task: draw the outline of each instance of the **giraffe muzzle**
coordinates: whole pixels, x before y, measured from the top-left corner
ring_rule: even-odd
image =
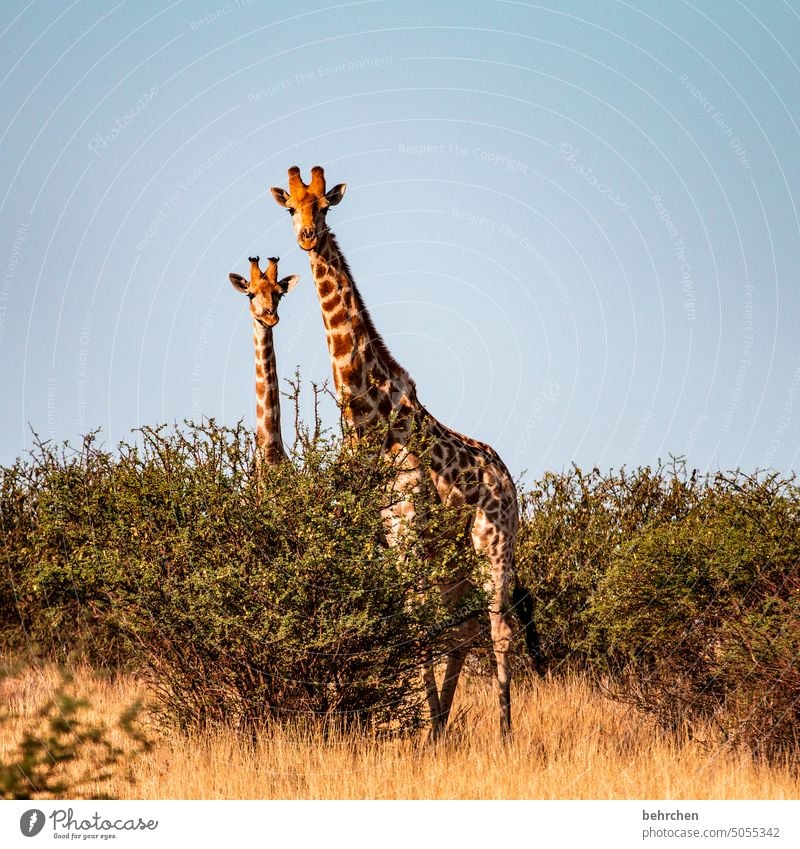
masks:
[[[303,228],[298,235],[298,242],[301,248],[305,250],[312,250],[315,246],[317,241],[316,232],[313,228]]]
[[[257,320],[263,325],[269,327],[274,327],[279,321],[278,315],[271,311],[265,311],[256,316]]]

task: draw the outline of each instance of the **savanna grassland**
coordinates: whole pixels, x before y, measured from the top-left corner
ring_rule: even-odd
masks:
[[[136,699],[147,698],[147,689],[133,677],[99,678],[85,668],[76,672],[71,689],[84,694],[91,706],[78,714],[82,723],[111,726],[106,738],[126,754],[111,770],[103,766],[104,751],[88,743],[78,760],[57,767],[49,780],[81,781],[82,796],[149,799],[724,799],[796,799],[800,793],[800,775],[788,765],[756,763],[747,750],[723,745],[711,728],[665,734],[635,710],[610,700],[581,677],[540,681],[515,688],[514,741],[502,745],[497,734],[496,701],[486,678],[469,676],[456,704],[456,717],[445,744],[426,746],[424,733],[389,741],[372,735],[322,733],[319,728],[275,727],[250,736],[224,726],[213,731],[162,735],[150,727],[151,749],[144,751],[113,723]],[[49,734],[36,713],[60,684],[59,671],[52,667],[26,670],[4,681],[2,694],[17,718],[4,725],[0,743],[0,761],[8,764],[23,733],[37,726],[43,740]],[[111,776],[102,782],[85,778],[105,772]]]
[[[537,678],[521,644],[515,646],[514,740],[501,744],[485,639],[461,684],[448,737],[438,746],[426,745],[420,670],[424,658],[443,654],[452,622],[486,608],[478,589],[458,611],[443,610],[436,594],[420,594],[421,581],[447,576],[456,562],[479,578],[482,565],[451,540],[464,518],[444,508],[427,512],[427,523],[402,556],[385,546],[380,514],[394,470],[379,461],[368,443],[343,451],[341,436],[298,425],[290,463],[256,474],[252,438],[244,427],[226,428],[211,423],[142,429],[131,442],[107,451],[90,435],[78,447],[38,444],[30,455],[0,472],[0,639],[6,661],[0,673],[0,796],[7,798],[570,798],[797,798],[800,782],[800,492],[793,478],[772,472],[696,475],[674,459],[668,465],[604,473],[571,468],[520,488],[522,524],[517,546],[517,571],[532,593],[548,673]]]

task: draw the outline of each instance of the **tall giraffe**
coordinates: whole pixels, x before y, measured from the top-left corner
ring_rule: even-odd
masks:
[[[383,451],[399,468],[394,487],[398,502],[384,512],[389,544],[399,544],[409,523],[422,520],[416,506],[427,493],[468,516],[460,531],[488,564],[487,591],[502,735],[509,733],[511,722],[509,649],[513,632],[510,615],[514,608],[524,626],[527,646],[539,667],[541,657],[529,593],[515,582],[514,546],[519,522],[516,489],[510,473],[497,453],[489,446],[455,432],[438,421],[418,400],[414,381],[394,359],[374,325],[335,238],[326,223],[327,210],[341,201],[347,187],[341,183],[327,192],[323,168],[316,166],[311,170],[311,183],[305,184],[297,167],[288,170],[289,190],[271,188],[277,203],[290,212],[299,246],[308,253],[322,312],[336,390],[345,416],[357,436],[367,435],[381,425],[385,428]],[[444,733],[461,669],[479,630],[475,618],[455,627],[455,638],[448,647],[446,669],[442,685],[438,691],[432,662],[427,663],[423,676],[434,738]],[[445,582],[437,582],[446,605],[454,611],[473,587],[464,569]]]
[[[273,327],[279,322],[278,307],[281,298],[295,286],[299,279],[299,275],[291,275],[279,280],[277,274],[279,258],[270,256],[266,270],[262,272],[259,266],[260,257],[250,257],[250,282],[240,275],[232,273],[228,276],[235,290],[248,296],[253,323],[253,336],[255,353],[256,391],[256,431],[257,457],[259,464],[276,465],[287,458],[282,439],[280,417],[280,397],[273,340]]]

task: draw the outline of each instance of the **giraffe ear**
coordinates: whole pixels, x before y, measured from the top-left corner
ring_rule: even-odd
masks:
[[[231,273],[230,272],[229,277],[231,283],[236,290],[241,293],[247,293],[249,288],[249,282],[239,274]]]
[[[272,187],[271,192],[277,203],[286,209],[290,196],[288,192],[281,188],[276,187]]]
[[[325,196],[329,206],[336,206],[342,199],[346,190],[346,183],[340,183],[327,192]]]
[[[291,275],[284,278],[278,282],[279,287],[281,288],[284,294],[290,292],[296,285],[299,282],[300,276],[295,274],[296,275]]]

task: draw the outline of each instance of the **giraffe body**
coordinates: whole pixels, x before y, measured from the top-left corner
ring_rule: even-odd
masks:
[[[286,459],[281,431],[280,408],[280,396],[273,339],[273,327],[279,322],[278,305],[281,298],[296,285],[299,277],[294,275],[278,280],[277,273],[278,258],[269,258],[267,269],[262,272],[259,266],[259,257],[251,257],[250,281],[237,274],[229,274],[234,289],[248,296],[253,324],[253,334],[255,361],[256,417],[256,433],[257,457],[259,464],[277,465]]]
[[[333,234],[324,222],[327,209],[340,201],[346,187],[339,185],[326,194],[323,170],[317,166],[307,187],[296,168],[289,170],[289,192],[273,188],[274,198],[291,212],[300,247],[308,251],[322,313],[335,386],[346,418],[357,437],[381,431],[383,452],[397,467],[392,506],[383,513],[390,545],[402,545],[407,528],[425,519],[417,513],[427,497],[436,498],[465,519],[459,531],[489,566],[483,585],[489,600],[489,615],[499,694],[501,732],[510,731],[510,678],[509,651],[513,630],[510,619],[515,589],[514,547],[519,521],[516,488],[507,467],[492,447],[458,433],[438,421],[418,400],[415,384],[406,371],[396,362],[376,330]],[[442,687],[438,690],[432,663],[427,663],[424,678],[434,737],[444,732],[462,665],[478,633],[479,623],[473,618],[455,628],[447,650],[447,664]],[[437,583],[446,605],[454,611],[473,586],[466,570],[454,568],[452,578]],[[529,647],[539,651],[535,629],[531,618],[526,624]]]

